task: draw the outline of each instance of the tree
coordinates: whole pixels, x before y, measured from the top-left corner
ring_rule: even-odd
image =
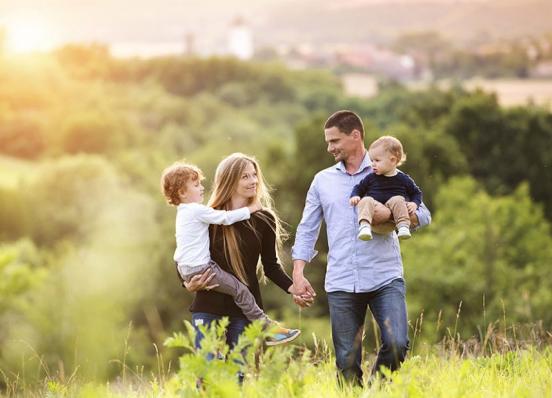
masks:
[[[65,152],[73,154],[80,153],[105,153],[112,152],[122,147],[126,140],[127,133],[125,124],[118,118],[111,114],[104,112],[91,111],[76,113],[67,117],[62,133],[63,139],[62,145]]]
[[[490,197],[473,178],[463,177],[453,179],[441,189],[436,199],[438,210],[434,215],[432,224],[402,246],[407,281],[409,288],[409,307],[412,315],[417,316],[423,311],[426,324],[435,325],[441,310],[444,325],[453,326],[460,301],[462,303],[460,332],[465,336],[476,334],[478,325],[485,330],[486,324],[502,319],[504,309],[509,322],[533,322],[542,320],[546,329],[552,326],[552,317],[548,308],[552,295],[552,282],[548,276],[548,268],[552,260],[550,226],[543,215],[542,208],[531,201],[527,184],[520,185],[510,196]]]
[[[46,140],[41,123],[32,118],[26,117],[17,117],[12,119],[0,121],[0,151],[5,154],[12,156],[28,159],[36,159],[46,150]]]

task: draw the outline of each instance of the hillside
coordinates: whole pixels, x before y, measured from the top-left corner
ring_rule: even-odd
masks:
[[[319,44],[356,41],[361,42],[368,41],[387,42],[403,32],[426,30],[436,30],[449,38],[465,42],[481,36],[503,38],[552,32],[552,2],[544,0],[524,1],[519,0],[505,1],[496,0],[475,2],[397,1],[380,2],[366,1],[352,1],[336,7],[334,2],[308,0],[289,6],[279,6],[266,22],[262,34],[262,41],[271,42],[277,41],[291,43],[312,41]]]

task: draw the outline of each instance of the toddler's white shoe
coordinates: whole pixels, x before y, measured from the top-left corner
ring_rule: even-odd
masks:
[[[405,240],[411,238],[411,234],[409,228],[405,226],[398,228],[398,232],[397,235],[400,240]]]
[[[359,228],[358,239],[365,241],[372,240],[371,226],[368,224],[364,224]]]

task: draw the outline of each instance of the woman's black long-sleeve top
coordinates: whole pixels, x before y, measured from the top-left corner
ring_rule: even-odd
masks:
[[[249,221],[257,234],[249,228],[246,221],[237,222],[231,226],[235,229],[238,243],[242,256],[249,289],[253,295],[259,307],[263,308],[259,283],[256,272],[256,267],[260,256],[265,275],[287,293],[292,281],[283,269],[278,260],[276,249],[276,235],[274,231],[274,219],[270,212],[264,211],[253,213]],[[197,292],[190,308],[190,312],[203,312],[232,317],[244,317],[243,313],[230,296],[218,292],[201,290]],[[213,236],[213,226],[210,227],[211,242],[210,251],[212,260],[216,262],[223,270],[233,274],[232,269],[224,254],[222,231],[220,230]],[[258,213],[262,213],[267,217],[261,218]],[[270,220],[270,225],[265,219]]]

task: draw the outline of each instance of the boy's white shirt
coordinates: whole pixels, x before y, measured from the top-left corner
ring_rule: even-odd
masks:
[[[211,259],[210,255],[209,224],[230,225],[236,222],[246,220],[250,218],[250,210],[246,207],[231,211],[217,210],[199,203],[183,203],[177,206],[177,211],[175,227],[176,231],[176,247],[174,258],[179,267],[193,267],[203,265],[209,263]]]

